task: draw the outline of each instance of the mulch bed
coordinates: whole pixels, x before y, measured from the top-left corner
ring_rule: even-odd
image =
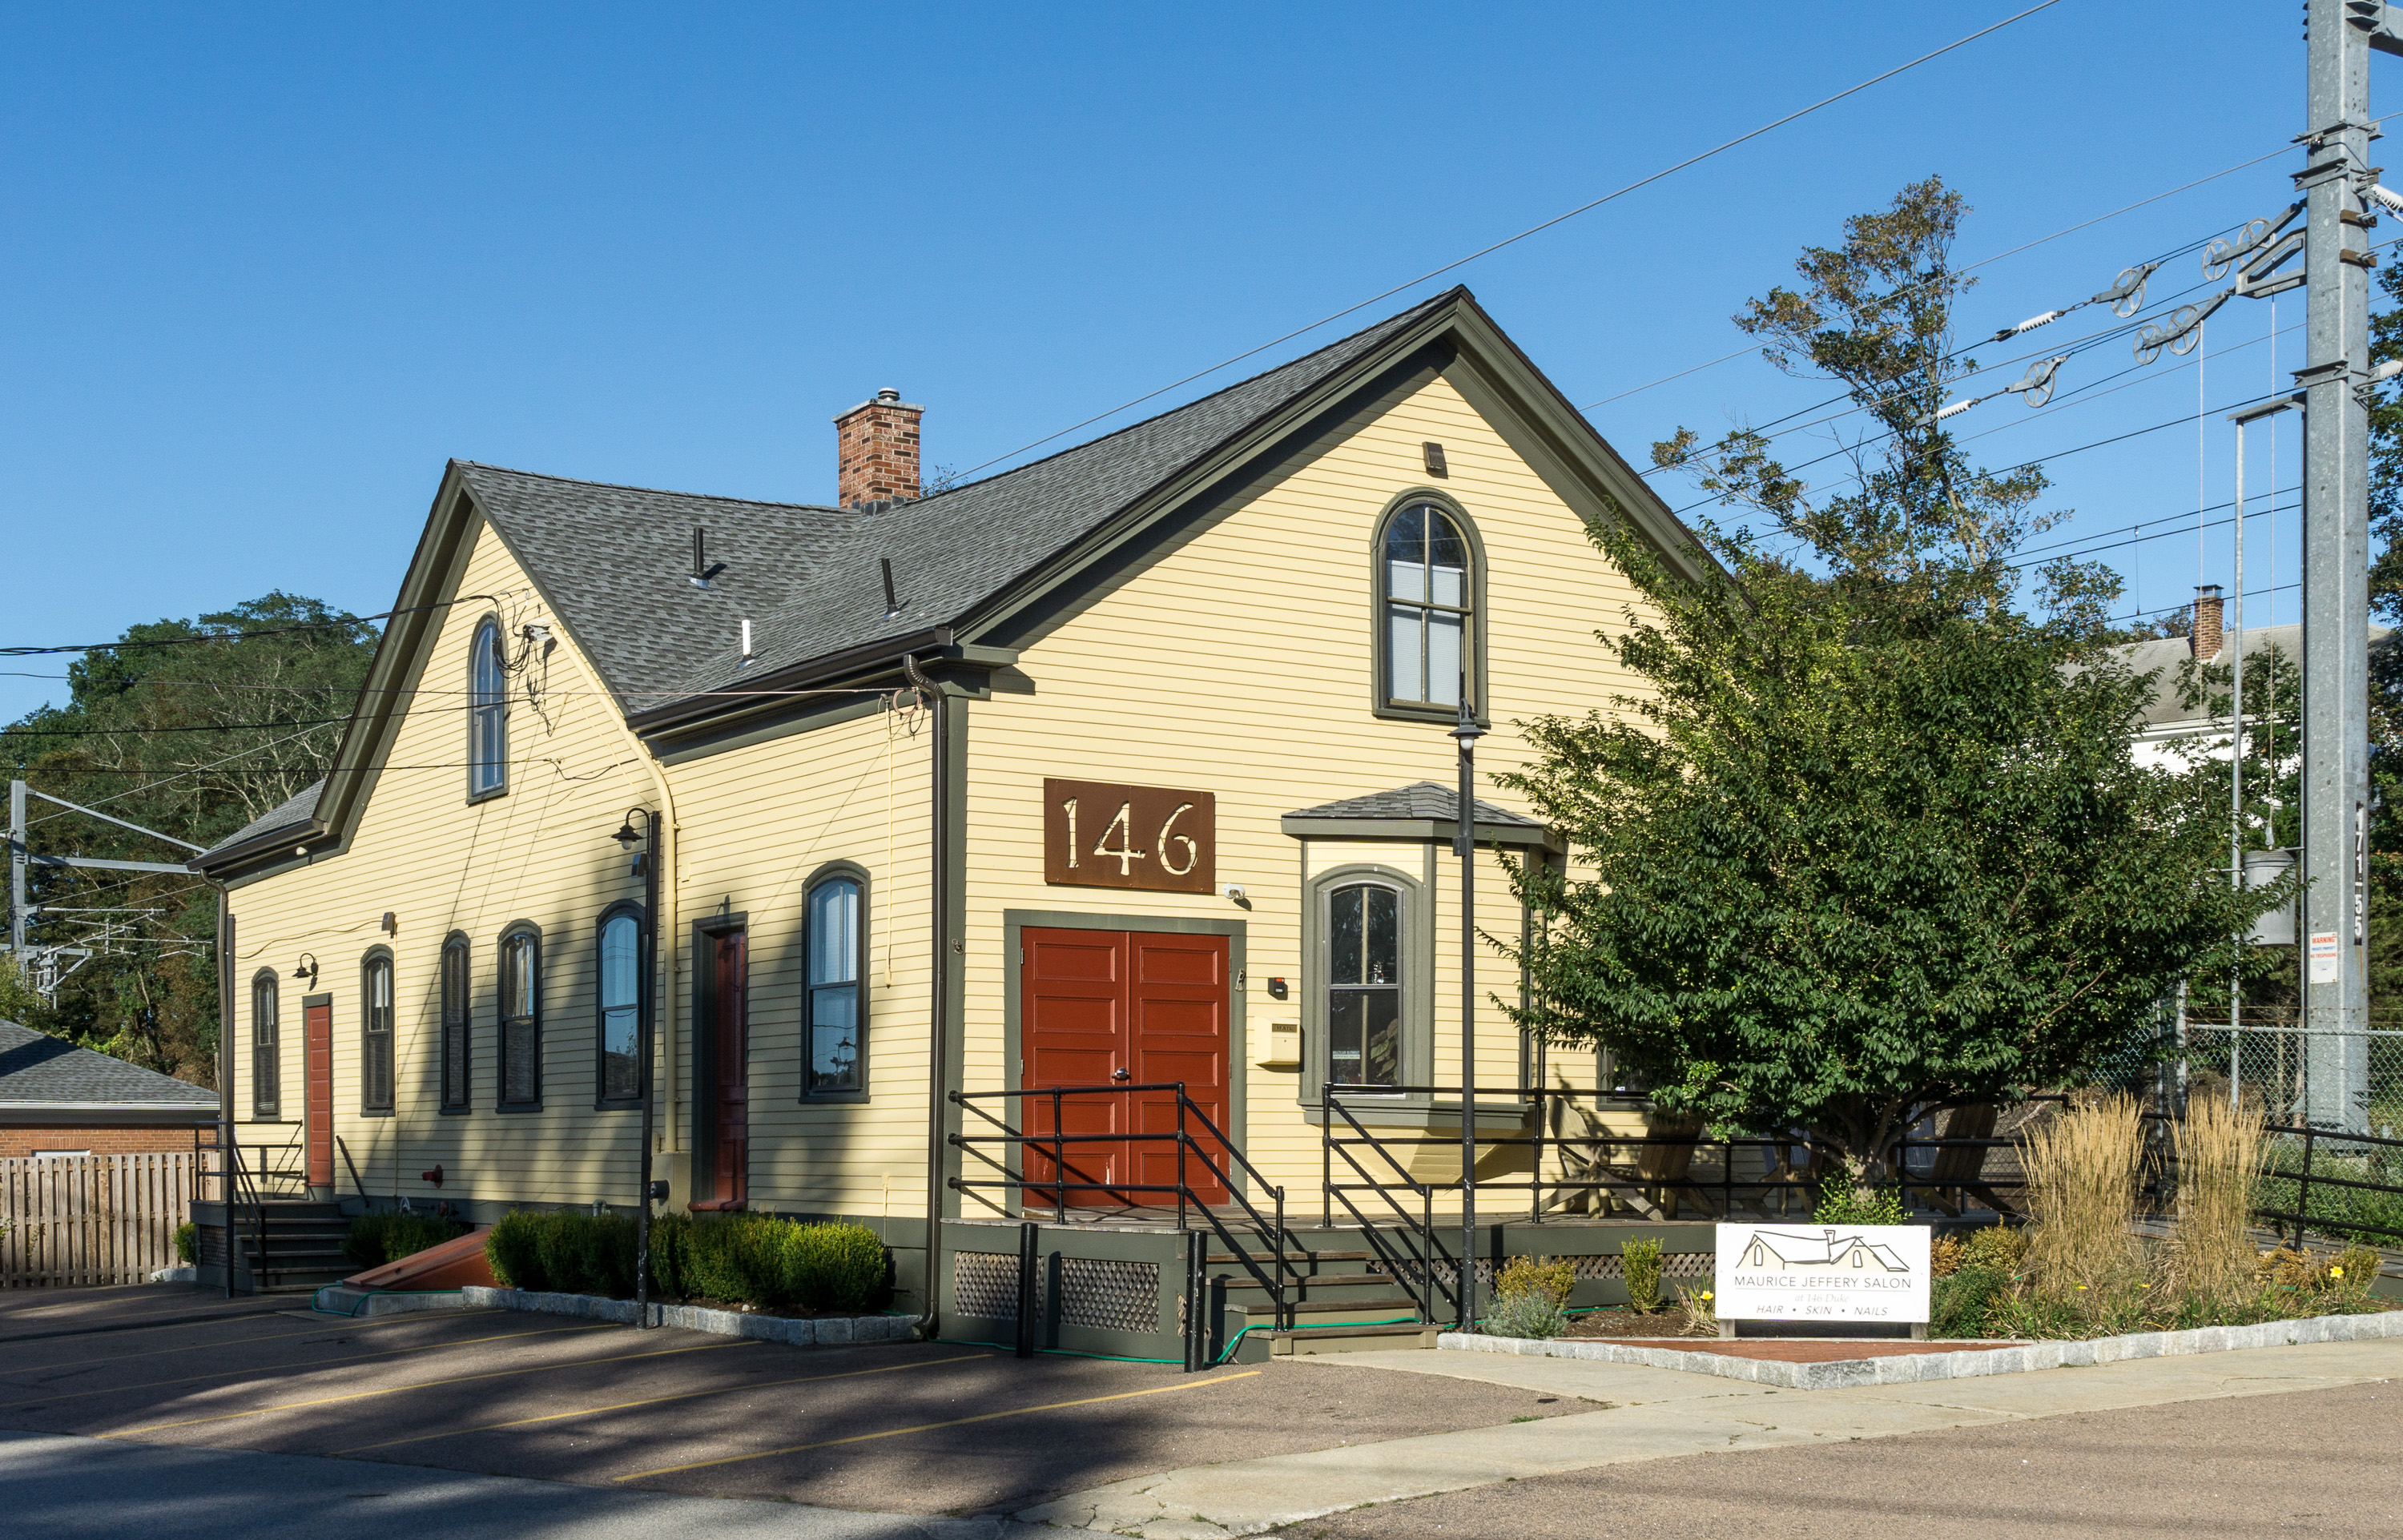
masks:
[[[1680,1337],[1684,1316],[1676,1310],[1665,1310],[1646,1314],[1624,1309],[1597,1310],[1573,1318],[1568,1329],[1561,1335],[1566,1338],[1616,1339],[1635,1338],[1655,1339]],[[1696,1337],[1689,1341],[1706,1340]]]

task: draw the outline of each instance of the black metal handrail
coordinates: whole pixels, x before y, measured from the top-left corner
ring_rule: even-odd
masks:
[[[1117,1194],[1174,1193],[1177,1202],[1177,1230],[1189,1230],[1189,1212],[1196,1208],[1232,1256],[1269,1293],[1276,1329],[1290,1329],[1294,1313],[1287,1294],[1286,1274],[1300,1275],[1288,1255],[1284,1186],[1271,1184],[1188,1092],[1186,1082],[1114,1083],[1093,1086],[1060,1086],[949,1093],[950,1102],[976,1114],[1000,1131],[981,1134],[953,1133],[948,1143],[1001,1173],[990,1178],[951,1177],[948,1186],[962,1193],[987,1188],[1053,1193],[1055,1212],[1064,1220],[1067,1192],[1102,1191]],[[1104,1094],[1123,1096],[1174,1091],[1177,1103],[1177,1126],[1173,1131],[1065,1134],[1061,1116],[1068,1098]],[[1174,1185],[1065,1179],[1073,1168],[1082,1178],[1091,1174],[1068,1165],[1068,1145],[1155,1144],[1174,1142],[1178,1177]],[[1188,1161],[1195,1158],[1271,1249],[1272,1266],[1264,1270],[1215,1211],[1194,1191]],[[1050,1100],[1052,1131],[1048,1134],[1026,1134],[976,1103],[1030,1098]],[[1197,1121],[1234,1165],[1273,1199],[1273,1214],[1264,1214],[1188,1125]],[[1028,1146],[1049,1149],[1053,1180],[1032,1182],[1024,1176],[1023,1152]],[[977,1146],[993,1144],[1021,1151],[1018,1171]],[[1197,1319],[1204,1302],[1198,1297],[1188,1302],[1188,1319]]]
[[[1332,1227],[1329,1201],[1340,1201],[1384,1270],[1398,1280],[1417,1275],[1421,1322],[1435,1321],[1437,1241],[1433,1223],[1431,1185],[1415,1180],[1326,1088],[1322,1088],[1322,1130],[1331,1129],[1333,1117],[1340,1115],[1360,1138],[1354,1141],[1337,1141],[1322,1133],[1322,1224]],[[1356,1189],[1373,1192],[1392,1209],[1403,1228],[1416,1240],[1415,1256],[1404,1255],[1348,1196]],[[1352,1144],[1365,1142],[1402,1178],[1399,1184],[1378,1183],[1350,1152]],[[1420,1200],[1420,1214],[1411,1217],[1392,1196],[1391,1187],[1396,1185],[1414,1190]],[[1338,1185],[1332,1177],[1332,1156],[1338,1153],[1363,1181]],[[1463,1297],[1462,1280],[1474,1259],[1465,1257],[1455,1276],[1452,1302],[1456,1307]]]

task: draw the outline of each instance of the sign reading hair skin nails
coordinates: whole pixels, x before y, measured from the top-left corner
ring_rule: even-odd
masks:
[[[1046,883],[1206,894],[1215,890],[1215,795],[1207,792],[1046,778],[1044,784],[1044,862]]]

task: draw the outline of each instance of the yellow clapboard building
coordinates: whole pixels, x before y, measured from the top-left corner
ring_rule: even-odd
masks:
[[[1017,470],[921,494],[919,408],[888,390],[838,418],[839,506],[784,504],[619,487],[454,461],[445,472],[332,773],[194,863],[227,886],[225,1089],[244,1170],[295,1197],[437,1204],[482,1221],[519,1206],[634,1208],[640,1183],[644,1031],[656,1041],[651,1146],[668,1206],[861,1219],[892,1246],[899,1309],[929,1309],[927,1252],[946,1223],[1100,1217],[1242,1201],[1319,1217],[1327,1085],[1351,1086],[1345,1117],[1399,1139],[1385,1153],[1432,1183],[1458,1176],[1463,994],[1454,739],[1464,692],[1479,725],[1475,925],[1513,939],[1526,923],[1506,868],[1565,856],[1560,840],[1492,786],[1529,753],[1517,723],[1603,708],[1631,686],[1594,634],[1626,628],[1638,595],[1588,536],[1598,520],[1629,520],[1675,565],[1696,560],[1674,517],[1464,290],[1453,290],[1265,375]],[[1518,992],[1515,965],[1478,945],[1475,1079],[1514,1128],[1535,1054],[1492,998]],[[1057,1086],[1141,1088],[1051,1100]]]

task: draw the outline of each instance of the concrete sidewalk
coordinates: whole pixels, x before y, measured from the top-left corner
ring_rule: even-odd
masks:
[[[1478,1380],[1592,1402],[1593,1411],[1525,1422],[1188,1468],[1091,1489],[1021,1512],[1020,1519],[1165,1540],[1202,1540],[1261,1532],[1364,1505],[1612,1465],[1702,1453],[1818,1445],[2206,1399],[2269,1394],[2403,1379],[2403,1340],[2304,1345],[1948,1382],[1796,1392],[1628,1365],[1466,1353],[1410,1352],[1344,1354],[1343,1365]]]

